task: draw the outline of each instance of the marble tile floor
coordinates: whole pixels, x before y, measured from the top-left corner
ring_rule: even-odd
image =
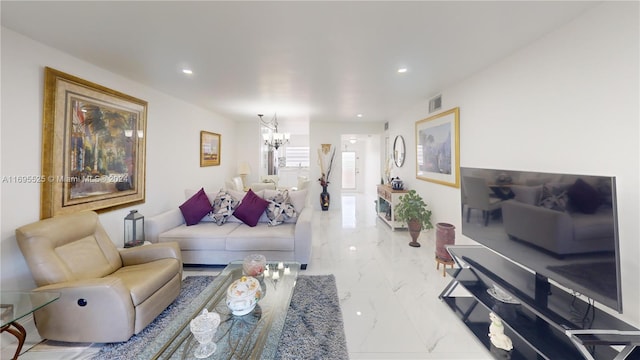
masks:
[[[304,274],[310,275],[335,274],[341,304],[350,359],[492,359],[489,353],[438,297],[443,288],[449,283],[450,277],[442,277],[442,269],[436,270],[434,258],[435,230],[422,233],[419,241],[423,247],[415,248],[408,246],[410,239],[406,231],[392,231],[388,226],[376,217],[374,204],[375,194],[346,194],[342,195],[342,210],[316,211],[313,217],[313,245],[312,260]],[[30,336],[20,359],[25,360],[88,359],[99,350],[99,345],[53,343],[37,339],[37,333]],[[203,267],[199,268],[190,267],[185,269],[185,275],[216,274],[219,269]],[[1,359],[10,358],[14,350],[10,345],[2,350]]]

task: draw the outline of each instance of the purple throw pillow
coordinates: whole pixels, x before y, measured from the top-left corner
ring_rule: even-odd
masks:
[[[212,211],[212,207],[208,197],[202,187],[199,191],[186,201],[179,207],[185,220],[187,226],[194,225],[200,222],[201,219],[210,212]]]
[[[244,197],[241,202],[238,206],[233,213],[233,215],[247,225],[254,228],[257,224],[259,219],[269,204],[269,202],[263,199],[258,196],[250,189]]]
[[[600,195],[596,189],[582,179],[577,179],[576,181],[567,191],[571,204],[576,210],[586,214],[594,214],[602,203]]]

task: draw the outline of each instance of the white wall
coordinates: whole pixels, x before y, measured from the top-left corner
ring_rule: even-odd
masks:
[[[639,186],[640,161],[639,106],[639,6],[637,2],[601,4],[581,17],[482,72],[443,91],[443,110],[460,106],[460,149],[462,166],[528,170],[616,176],[624,311],[620,317],[636,325],[640,325],[640,275]],[[433,210],[434,222],[444,221],[457,224],[457,243],[470,243],[460,235],[461,214],[459,189],[430,183],[415,179],[415,121],[428,117],[426,100],[391,121],[391,139],[397,134],[404,135],[407,142],[407,166],[395,170],[410,187],[419,191]]]
[[[1,172],[1,176],[37,175],[41,173],[42,112],[43,94],[43,68],[47,66],[147,101],[148,105],[147,126],[146,203],[101,214],[100,220],[116,245],[123,245],[123,219],[130,209],[136,208],[146,217],[180,205],[184,200],[184,189],[204,187],[214,191],[223,186],[225,180],[237,172],[236,145],[236,124],[217,115],[179,100],[33,41],[6,28],[2,28],[1,41],[1,86]],[[30,273],[16,243],[14,232],[17,227],[39,219],[40,199],[40,189],[38,184],[19,184],[3,183],[1,194],[1,289],[29,289],[35,286]],[[221,166],[200,168],[199,163],[199,138],[201,129],[221,134]]]
[[[258,121],[257,115],[255,121],[238,122],[237,127],[236,138],[229,140],[235,142],[237,162],[236,167],[230,170],[234,173],[230,176],[236,176],[238,169],[239,162],[245,161],[250,164],[251,174],[247,175],[245,187],[254,182],[259,181],[260,175],[260,151],[262,139],[260,132],[260,127]]]

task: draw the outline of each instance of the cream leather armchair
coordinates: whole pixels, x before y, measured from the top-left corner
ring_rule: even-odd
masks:
[[[118,342],[125,341],[142,330],[160,314],[179,295],[182,278],[182,262],[180,250],[177,243],[163,243],[118,250],[101,225],[97,214],[91,210],[42,220],[16,229],[17,241],[38,287],[33,291],[55,291],[61,294],[60,299],[33,313],[40,337],[57,341],[76,342]]]

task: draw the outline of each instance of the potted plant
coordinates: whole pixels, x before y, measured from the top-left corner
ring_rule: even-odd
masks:
[[[415,247],[420,247],[420,243],[416,242],[422,230],[428,230],[433,228],[431,221],[431,211],[427,209],[427,205],[419,194],[415,190],[411,190],[407,193],[399,198],[399,202],[395,207],[395,215],[396,219],[407,223],[412,240],[408,245]]]

